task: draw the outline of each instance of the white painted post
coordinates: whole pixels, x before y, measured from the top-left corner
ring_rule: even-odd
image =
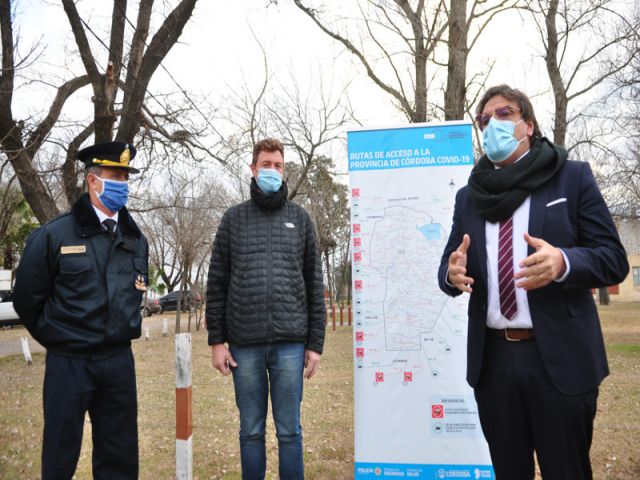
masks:
[[[22,350],[25,360],[28,364],[28,365],[32,365],[32,359],[30,351],[30,349],[27,337],[21,337],[21,344]]]
[[[175,335],[176,355],[176,480],[192,480],[192,372],[191,349],[191,333],[184,333]]]
[[[162,335],[164,337],[168,336],[168,319],[164,318],[163,320],[163,324]]]
[[[145,340],[148,341],[149,341],[150,335],[149,331],[149,327],[147,327],[149,326],[145,327]]]

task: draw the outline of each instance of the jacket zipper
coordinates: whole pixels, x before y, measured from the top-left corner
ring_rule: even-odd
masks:
[[[269,224],[268,233],[268,270],[267,283],[268,287],[267,298],[268,303],[267,308],[267,321],[268,339],[268,343],[272,342],[274,334],[273,330],[272,309],[272,287],[273,281],[272,277],[273,273],[273,260],[272,256],[273,252],[272,243],[272,234],[273,224],[271,212],[269,209],[267,212],[268,224]]]

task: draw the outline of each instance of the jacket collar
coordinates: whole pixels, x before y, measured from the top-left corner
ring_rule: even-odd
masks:
[[[81,236],[91,236],[101,233],[103,229],[97,216],[91,204],[88,193],[84,193],[74,204],[71,212]],[[131,237],[138,239],[141,237],[141,232],[133,220],[125,206],[119,211],[118,220],[118,227],[122,232],[124,236]]]

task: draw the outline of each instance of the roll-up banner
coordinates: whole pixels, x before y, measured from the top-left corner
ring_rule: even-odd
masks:
[[[450,232],[456,192],[466,184],[473,165],[472,128],[469,122],[446,122],[434,124],[415,124],[395,128],[361,129],[348,132],[348,156],[351,200],[352,264],[354,324],[353,335],[355,406],[355,478],[495,479],[488,450],[481,430],[473,392],[466,382],[467,294],[452,299],[439,290],[437,276],[440,259]]]

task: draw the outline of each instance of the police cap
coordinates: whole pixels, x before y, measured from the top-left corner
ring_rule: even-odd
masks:
[[[139,173],[139,170],[129,165],[130,161],[136,156],[136,150],[134,146],[123,142],[115,141],[97,144],[83,149],[78,152],[77,158],[85,164],[85,168],[89,168],[94,166],[99,167],[111,167],[127,169],[131,173]]]

